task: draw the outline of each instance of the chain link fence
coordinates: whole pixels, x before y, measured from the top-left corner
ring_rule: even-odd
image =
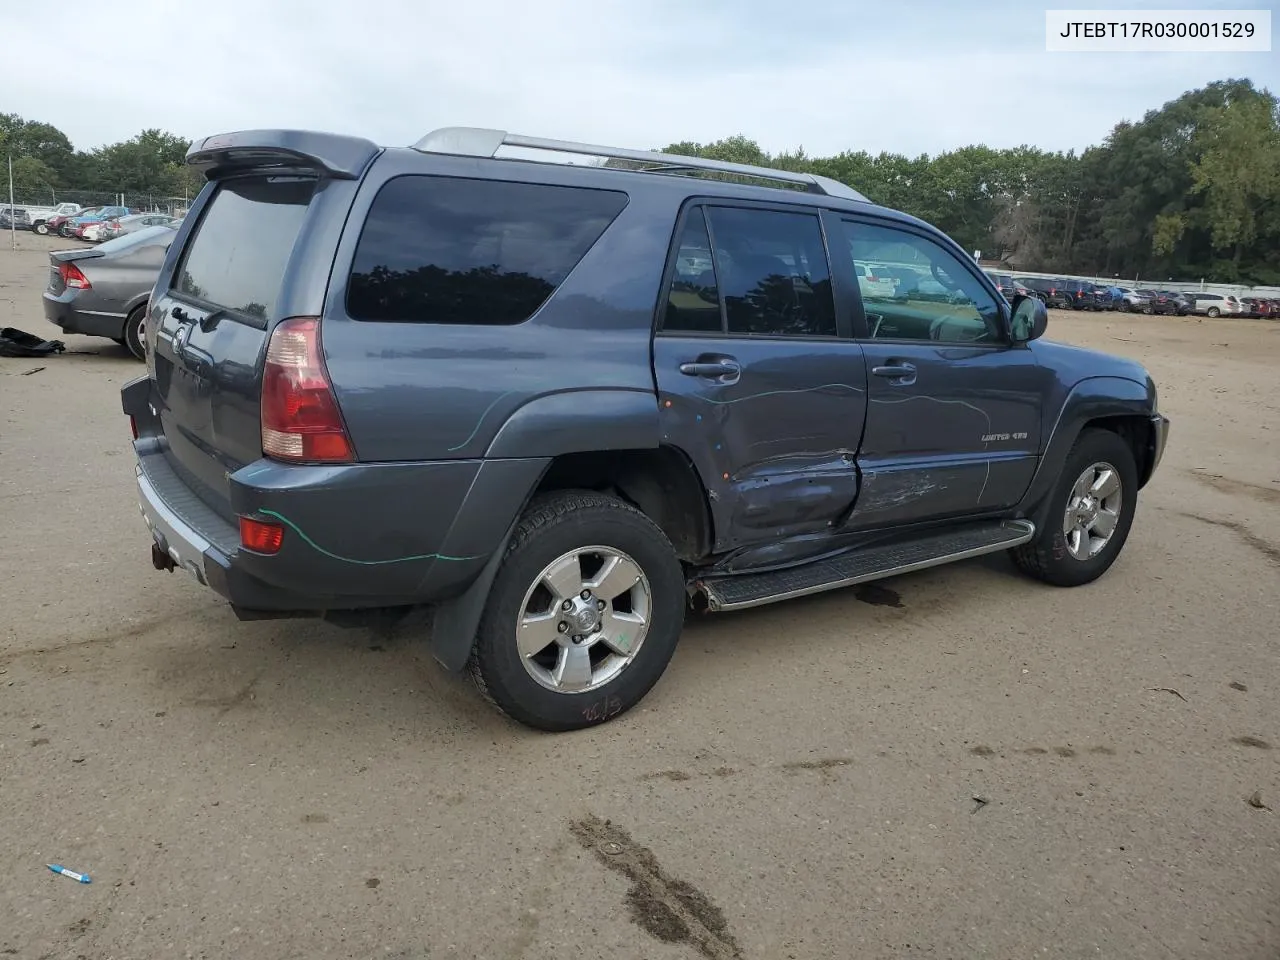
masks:
[[[15,193],[14,206],[19,212],[29,207],[47,209],[62,203],[74,203],[86,208],[98,206],[125,206],[137,212],[162,213],[174,216],[184,216],[194,198],[168,196],[146,193],[59,189],[56,194],[51,191],[44,196]],[[0,197],[0,208],[8,209],[8,196]]]

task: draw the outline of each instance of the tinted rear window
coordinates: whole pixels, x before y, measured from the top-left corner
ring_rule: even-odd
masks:
[[[627,195],[621,192],[535,184],[414,175],[395,178],[382,187],[372,205],[357,247],[347,293],[348,314],[357,320],[454,324],[517,324],[527,319],[546,301],[626,205]]]
[[[287,264],[317,182],[310,179],[255,177],[225,181],[219,186],[188,243],[174,279],[174,289],[181,294],[215,305],[267,320],[272,319]]]

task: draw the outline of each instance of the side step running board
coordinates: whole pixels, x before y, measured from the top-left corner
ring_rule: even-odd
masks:
[[[742,609],[854,585],[1004,550],[1028,542],[1035,534],[1034,524],[1023,519],[946,530],[903,542],[868,547],[800,566],[763,573],[708,577],[693,582],[694,592],[704,594],[710,611]]]

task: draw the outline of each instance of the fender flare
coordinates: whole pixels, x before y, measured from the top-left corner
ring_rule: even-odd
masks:
[[[1081,380],[1069,391],[1060,409],[1023,502],[1023,512],[1039,514],[1044,509],[1047,496],[1052,490],[1077,439],[1089,423],[1104,418],[1127,416],[1149,417],[1155,413],[1154,387],[1129,378],[1103,374]]]
[[[498,430],[485,453],[485,459],[543,459],[573,453],[603,452],[613,450],[658,448],[660,441],[658,402],[655,392],[633,389],[583,389],[545,395],[516,408]],[[435,606],[429,648],[433,657],[449,671],[461,671],[469,660],[486,602],[519,520],[541,482],[543,474],[529,487],[507,529],[483,568],[460,594]]]
[[[656,393],[651,390],[627,389],[592,389],[588,388],[547,394],[533,399],[514,410],[497,431],[484,454],[486,458],[537,458],[574,453],[601,452],[613,450],[658,448],[661,439],[660,418]]]

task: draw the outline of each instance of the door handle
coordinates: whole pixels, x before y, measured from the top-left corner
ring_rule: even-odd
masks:
[[[681,373],[687,376],[721,379],[737,378],[740,374],[741,370],[740,364],[735,360],[728,358],[718,360],[686,362],[680,364],[679,369]]]
[[[916,372],[916,368],[913,364],[903,362],[873,367],[871,371],[873,375],[881,377],[900,379],[901,378],[914,377]]]

